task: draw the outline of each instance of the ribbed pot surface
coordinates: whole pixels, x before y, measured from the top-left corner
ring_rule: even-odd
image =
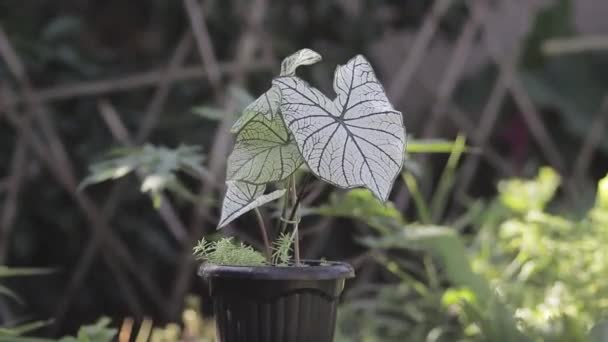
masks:
[[[344,287],[345,279],[355,276],[349,264],[307,261],[304,267],[244,267],[203,265],[199,273],[208,283],[213,303],[217,329],[217,338],[219,342],[333,342],[337,305]]]

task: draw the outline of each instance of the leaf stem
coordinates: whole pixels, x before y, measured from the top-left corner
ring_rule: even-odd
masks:
[[[298,227],[299,229],[299,224],[298,209],[301,196],[298,196],[296,189],[296,184],[295,175],[292,175],[292,179],[291,183],[292,189],[291,193],[292,197],[293,207],[292,212],[293,210],[292,218],[291,216],[290,221],[294,221],[294,227],[293,231],[294,237],[294,257],[296,266],[300,265],[300,253],[299,234]]]
[[[282,210],[281,215],[281,220],[278,221],[277,228],[280,228],[279,233],[280,233],[284,232],[286,228],[288,223],[286,219],[287,212],[289,207],[290,198],[292,197],[291,195],[292,187],[291,185],[294,180],[294,177],[289,177],[287,181],[287,185],[286,188],[287,190],[284,197],[284,201]]]
[[[254,209],[257,218],[264,244],[264,251],[266,258],[268,262],[272,262],[271,246],[268,238],[266,226],[262,215],[258,207]]]
[[[296,180],[294,174],[291,181],[292,185],[288,190],[288,191],[292,198],[293,204],[291,212],[289,217],[288,222],[294,222],[294,257],[296,265],[299,265],[301,262],[300,257],[299,232],[299,218],[296,219],[296,215],[298,211],[299,205],[305,191],[310,183],[311,174],[309,172],[305,177],[299,190],[296,193]]]

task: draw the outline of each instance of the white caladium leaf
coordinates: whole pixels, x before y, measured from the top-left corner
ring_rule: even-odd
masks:
[[[352,59],[345,65],[337,67],[334,78],[334,87],[337,97],[332,101],[321,92],[297,77],[280,77],[274,80],[273,84],[281,89],[281,104],[280,108],[285,124],[293,135],[302,156],[313,173],[322,179],[342,188],[365,187],[372,191],[376,197],[383,201],[387,199],[395,179],[403,166],[406,134],[402,114],[394,109],[387,99],[382,85],[378,82],[371,66],[365,58],[359,55]]]
[[[234,181],[226,181],[227,188],[222,207],[222,212],[218,228],[219,229],[245,213],[255,208],[275,200],[283,196],[285,192],[285,189],[277,190],[268,194],[264,194],[267,185],[254,185],[242,182]]]
[[[292,136],[286,128],[282,120],[278,115],[270,121],[264,116],[260,115],[251,120],[240,132],[237,137],[235,146],[228,160],[227,179],[243,181],[254,184],[264,184],[285,179],[298,169],[304,163]]]
[[[274,119],[279,108],[280,102],[280,91],[275,87],[271,87],[270,89],[245,108],[242,115],[231,128],[231,133],[238,133],[246,124],[259,115],[262,116],[268,120]]]
[[[322,58],[320,54],[310,49],[302,49],[289,56],[282,61],[281,67],[281,71],[280,76],[294,76],[297,68],[303,65],[311,65],[321,61]]]
[[[286,128],[282,118],[279,114],[281,95],[280,90],[274,86],[244,109],[243,115],[233,126],[231,131],[238,134],[234,149],[228,160],[227,177],[227,191],[223,202],[221,219],[218,228],[222,227],[247,211],[283,196],[286,190],[278,190],[269,194],[264,194],[266,183],[285,179],[304,163],[292,136]],[[321,55],[309,49],[303,49],[286,58],[282,63],[281,76],[292,76],[300,65],[308,65],[313,64],[321,60]]]
[[[273,119],[279,109],[280,101],[280,92],[276,87],[272,87],[259,97],[252,103],[245,108],[242,115],[232,127],[231,130],[232,133],[237,133],[251,120],[258,115],[262,115],[269,120]],[[283,59],[281,66],[281,76],[293,76],[299,66],[306,65],[311,65],[319,62],[322,58],[320,54],[310,49],[302,49]]]

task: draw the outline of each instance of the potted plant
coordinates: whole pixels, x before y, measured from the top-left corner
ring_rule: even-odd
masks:
[[[394,181],[401,171],[405,157],[406,134],[401,113],[393,109],[367,60],[360,54],[335,70],[334,81],[336,98],[332,100],[295,75],[297,67],[319,62],[322,56],[309,49],[302,49],[282,61],[280,75],[273,80],[271,88],[246,107],[232,128],[237,140],[227,163],[226,189],[218,228],[222,228],[246,212],[255,211],[264,247],[261,252],[243,244],[237,244],[229,237],[214,241],[201,240],[194,249],[195,258],[203,261],[198,273],[208,282],[216,316],[217,334],[219,342],[308,342],[329,342],[333,340],[338,299],[344,288],[345,279],[354,277],[354,269],[346,263],[316,260],[301,260],[299,244],[300,202],[313,176],[341,188],[368,188],[381,202],[387,200]],[[122,177],[131,172],[137,173],[142,180],[141,190],[151,195],[156,207],[160,208],[164,190],[168,190],[188,200],[201,200],[179,181],[177,171],[183,171],[197,177],[205,173],[199,148],[183,145],[175,149],[146,145],[142,147],[115,150],[110,159],[91,165],[91,175],[84,180],[80,187]],[[278,237],[272,242],[259,206],[278,200],[281,204],[277,222]],[[297,178],[296,171],[305,169],[305,177]]]
[[[299,66],[313,64],[321,60],[321,55],[309,49],[303,49],[283,60],[280,75],[273,80],[271,88],[247,107],[232,129],[236,136],[235,148],[228,159],[225,195],[218,229],[223,227],[247,211],[255,210],[264,244],[263,254],[247,246],[234,244],[230,238],[212,242],[201,240],[194,250],[196,257],[204,261],[198,274],[208,281],[217,322],[218,340],[224,342],[247,341],[304,341],[329,342],[333,340],[337,303],[346,279],[355,276],[352,267],[345,263],[337,262],[301,260],[299,246],[300,201],[312,175],[340,188],[366,187],[381,201],[387,200],[394,181],[402,168],[405,157],[406,134],[401,113],[390,104],[368,61],[360,54],[336,69],[333,84],[337,97],[332,100],[294,74]],[[279,219],[280,237],[272,243],[258,207],[279,199],[283,204]],[[297,185],[296,170],[307,166],[307,175]],[[265,193],[271,185],[275,191]]]

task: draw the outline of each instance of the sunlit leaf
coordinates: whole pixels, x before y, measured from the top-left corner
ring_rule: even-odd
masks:
[[[230,132],[237,133],[250,121],[258,115],[262,115],[268,120],[272,120],[279,109],[281,98],[280,92],[277,88],[273,86],[266,92],[245,108],[242,115],[233,126]],[[313,50],[307,49],[302,49],[284,59],[281,68],[281,76],[293,76],[299,66],[306,65],[311,65],[321,60],[321,56]]]
[[[402,114],[394,109],[387,99],[383,88],[376,78],[371,66],[364,57],[359,55],[352,59],[346,65],[337,67],[334,80],[334,87],[337,97],[332,101],[319,91],[297,77],[279,77],[272,83],[281,89],[281,111],[287,127],[293,134],[302,156],[313,173],[322,179],[337,186],[345,188],[365,187],[371,190],[382,202],[387,199],[394,181],[403,165],[405,150],[405,131]]]
[[[275,115],[279,108],[280,102],[280,92],[274,87],[272,87],[252,103],[245,108],[242,115],[231,128],[231,133],[237,133],[248,123],[254,118],[259,115],[262,116],[268,120],[272,120],[276,115]]]
[[[472,303],[476,301],[476,296],[474,292],[467,288],[452,288],[445,291],[442,297],[442,305],[449,307],[455,305],[459,305],[465,302]]]
[[[225,110],[209,106],[203,105],[192,108],[192,112],[197,115],[205,119],[212,121],[220,121],[230,114],[225,111]]]
[[[253,96],[249,92],[243,88],[238,86],[232,86],[232,85],[228,87],[228,94],[232,100],[236,105],[237,110],[240,112],[254,100]]]
[[[17,268],[4,266],[0,266],[0,278],[17,277],[27,276],[44,275],[49,274],[55,272],[55,270],[51,268]]]
[[[368,245],[373,248],[408,249],[426,250],[436,257],[443,266],[446,277],[453,285],[470,291],[475,294],[475,301],[482,310],[477,310],[477,306],[465,305],[464,307],[470,315],[482,313],[486,316],[477,316],[473,319],[479,324],[485,335],[492,341],[530,341],[517,328],[511,309],[502,303],[493,292],[488,281],[473,270],[470,264],[467,249],[459,235],[452,229],[439,226],[410,226],[391,235],[387,235],[379,238],[369,237],[363,240]]]
[[[597,189],[596,202],[596,208],[608,211],[608,176],[605,177],[599,181]]]
[[[80,190],[90,185],[104,182],[110,180],[121,178],[130,173],[136,168],[136,160],[128,158],[121,158],[115,160],[105,161],[94,164],[89,167],[90,175],[83,180],[79,186]]]
[[[434,222],[439,222],[440,218],[444,215],[444,211],[447,206],[449,194],[453,187],[456,181],[455,176],[457,167],[463,153],[466,149],[466,139],[464,135],[459,135],[455,141],[452,152],[451,152],[446,165],[443,171],[436,189],[431,201],[430,210],[431,215]]]
[[[285,194],[285,190],[277,190],[268,194],[264,194],[267,185],[254,185],[242,182],[234,181],[226,181],[227,188],[222,207],[222,212],[219,224],[218,225],[218,229],[224,226],[243,214],[253,209],[275,200],[279,198]]]
[[[448,228],[437,226],[423,226],[419,227],[411,226],[397,233],[380,238],[374,238],[364,239],[369,246],[377,248],[400,248],[423,249],[429,251],[440,258],[446,267],[445,271],[447,275],[456,285],[465,286],[471,289],[478,295],[480,300],[488,300],[491,296],[491,291],[485,281],[478,275],[473,272],[467,259],[466,248],[456,232]]]
[[[276,191],[268,195],[263,195],[265,188],[265,183],[282,180],[289,176],[303,163],[292,136],[286,129],[283,120],[278,114],[280,102],[280,90],[274,86],[244,109],[242,117],[232,126],[231,132],[238,132],[235,148],[228,161],[227,178],[234,181],[227,182],[228,188],[222,210],[222,216],[219,227],[223,226],[245,212],[284,195],[284,191]],[[310,49],[303,49],[286,58],[283,63],[283,69],[284,73],[294,74],[299,65],[310,65],[320,60],[320,55]],[[245,184],[242,180],[254,184]]]
[[[158,174],[154,174],[145,177],[140,188],[142,192],[158,192],[163,189],[166,188],[168,183],[174,181],[174,175],[170,174],[166,176],[156,175]]]
[[[160,196],[163,190],[173,190],[179,185],[176,173],[182,171],[199,178],[208,171],[202,166],[204,159],[199,147],[182,145],[175,149],[146,145],[140,148],[128,148],[118,149],[112,152],[107,159],[90,166],[90,175],[80,184],[80,188],[113,179],[120,178],[132,172],[136,171],[142,179],[140,190],[152,196],[156,206],[160,205]]]
[[[454,149],[458,147],[456,141],[452,141],[435,139],[415,139],[407,141],[407,145],[406,150],[409,153],[452,153]],[[471,147],[464,147],[463,152],[467,152],[471,151]]]
[[[235,147],[228,159],[227,179],[244,181],[255,184],[262,184],[282,180],[288,177],[302,165],[303,161],[291,135],[286,129],[281,118],[277,116],[270,120],[261,114],[246,125],[237,136]]]
[[[320,54],[310,49],[301,49],[283,60],[281,66],[281,76],[294,76],[297,68],[302,65],[311,65],[321,61],[322,58]]]
[[[113,341],[115,336],[116,336],[117,330],[108,326],[111,322],[109,318],[104,317],[100,319],[94,324],[90,325],[82,326],[77,333],[76,337],[64,337],[59,340],[59,342],[109,342]]]
[[[560,184],[560,176],[552,169],[548,167],[540,168],[537,178],[533,180],[528,180],[516,179],[505,181],[501,181],[498,186],[500,194],[500,199],[503,204],[512,210],[519,212],[525,212],[533,210],[542,210],[549,202],[553,197]]]
[[[329,203],[318,208],[318,213],[325,216],[345,217],[363,220],[373,228],[396,226],[404,223],[401,213],[397,210],[391,202],[381,203],[368,189],[353,189],[345,194],[333,193],[330,198]]]
[[[228,88],[228,95],[234,105],[233,109],[229,111],[224,108],[207,105],[203,105],[192,108],[193,113],[205,119],[212,121],[221,121],[227,119],[234,122],[239,117],[241,113],[254,99],[247,91],[240,87],[232,86]]]

